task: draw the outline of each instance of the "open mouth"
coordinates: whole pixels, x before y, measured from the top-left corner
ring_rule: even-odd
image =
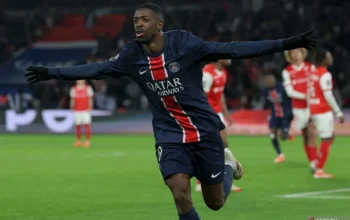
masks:
[[[136,37],[138,38],[143,36],[144,32],[143,30],[137,30],[136,33]]]

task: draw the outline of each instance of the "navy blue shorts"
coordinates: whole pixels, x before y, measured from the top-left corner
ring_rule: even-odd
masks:
[[[279,129],[284,133],[289,133],[290,126],[293,119],[293,116],[291,115],[292,116],[282,117],[283,118],[279,117],[271,116],[269,122],[269,128],[272,129],[276,128]]]
[[[217,134],[207,137],[199,142],[193,143],[185,143],[164,144],[156,145],[156,153],[161,173],[164,179],[165,180],[174,174],[181,173],[187,174],[191,177],[195,176],[200,181],[207,184],[218,184],[223,182],[224,178],[224,146],[220,135],[218,132]]]

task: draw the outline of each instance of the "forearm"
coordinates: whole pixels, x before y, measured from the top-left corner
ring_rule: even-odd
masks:
[[[92,96],[89,100],[89,109],[92,110],[93,108],[93,100]]]
[[[274,53],[279,52],[283,50],[282,44],[282,40],[264,40],[260,41],[252,41],[234,42],[216,43],[213,54],[209,54],[206,58],[210,57],[209,60],[214,57],[220,59],[241,59],[257,57]]]
[[[56,79],[69,80],[90,79],[100,79],[104,77],[105,71],[104,71],[106,64],[105,62],[99,62],[101,63],[96,63],[81,65],[69,67],[57,68],[50,68],[49,67],[48,72],[51,77]]]
[[[70,109],[74,109],[74,100],[72,98],[70,101]]]
[[[341,111],[338,105],[332,92],[332,90],[326,90],[328,91],[324,91],[324,93],[323,93],[326,100],[329,105],[332,109],[335,114],[337,114],[337,116],[342,115]]]
[[[306,98],[306,94],[305,94],[301,92],[299,92],[295,90],[290,86],[286,86],[285,88],[287,95],[291,98],[305,100]]]
[[[228,116],[229,114],[229,112],[227,107],[225,95],[223,94],[221,97],[222,111],[222,112],[224,116]]]

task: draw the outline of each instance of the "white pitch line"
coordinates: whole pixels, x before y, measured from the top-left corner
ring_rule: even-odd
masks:
[[[350,196],[334,196],[330,195],[326,196],[319,196],[315,195],[317,196],[309,196],[303,197],[301,198],[316,199],[334,199],[339,200],[346,199],[350,199]]]
[[[320,191],[309,192],[299,193],[290,194],[280,195],[276,195],[277,197],[288,198],[303,198],[312,196],[316,196],[321,195],[333,193],[346,192],[350,192],[350,188],[343,188],[339,189],[328,190]]]

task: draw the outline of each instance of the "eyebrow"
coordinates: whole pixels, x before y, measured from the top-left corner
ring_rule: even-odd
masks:
[[[140,16],[134,16],[134,18],[150,18],[152,17],[147,15],[144,15]]]

